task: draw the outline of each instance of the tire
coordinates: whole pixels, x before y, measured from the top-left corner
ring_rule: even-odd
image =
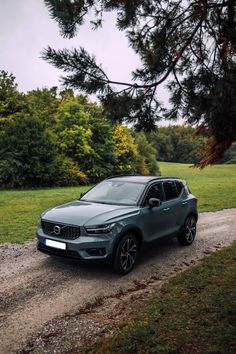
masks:
[[[132,271],[136,261],[138,254],[138,242],[136,237],[131,233],[126,233],[121,239],[118,244],[116,249],[114,258],[113,267],[116,273],[124,275],[127,274]]]
[[[194,215],[191,215],[187,217],[187,218],[184,225],[184,229],[182,233],[176,237],[181,245],[187,246],[192,244],[195,238],[196,234],[196,223],[197,223],[196,219]]]

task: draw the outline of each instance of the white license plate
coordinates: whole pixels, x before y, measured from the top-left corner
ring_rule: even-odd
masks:
[[[66,243],[58,242],[53,240],[45,239],[45,245],[51,247],[59,249],[66,250]]]

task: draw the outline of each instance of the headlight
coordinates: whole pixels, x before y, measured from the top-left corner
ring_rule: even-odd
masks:
[[[113,224],[107,224],[91,226],[85,227],[87,233],[90,234],[101,234],[108,233],[114,228],[115,224],[116,223],[111,223]]]

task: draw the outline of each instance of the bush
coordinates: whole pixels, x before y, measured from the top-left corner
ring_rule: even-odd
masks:
[[[39,119],[19,113],[18,113],[0,121],[0,179],[1,187],[27,187],[46,186],[53,185],[58,172],[58,164],[56,148],[52,141],[51,135],[45,131],[43,123]]]
[[[89,180],[85,173],[83,173],[72,159],[68,158],[63,158],[65,159],[61,160],[60,166],[55,183],[56,185],[61,186],[68,186],[83,185],[88,184]]]

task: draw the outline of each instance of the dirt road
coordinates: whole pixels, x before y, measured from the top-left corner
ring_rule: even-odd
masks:
[[[99,303],[98,299],[115,297],[115,294],[123,294],[141,283],[148,284],[151,279],[159,279],[170,276],[174,273],[190,265],[219,248],[230,245],[236,238],[236,209],[229,209],[213,213],[201,213],[199,219],[197,237],[195,243],[189,247],[181,247],[175,239],[159,244],[155,244],[145,250],[139,260],[138,264],[132,273],[124,277],[120,277],[104,266],[84,265],[79,265],[76,261],[43,255],[35,250],[35,241],[28,242],[23,245],[0,245],[0,353],[13,353],[23,347],[32,334],[37,332],[49,321],[66,314],[72,314],[82,308],[95,300]],[[83,323],[83,329],[87,333],[86,323]],[[35,352],[44,352],[35,347]]]

